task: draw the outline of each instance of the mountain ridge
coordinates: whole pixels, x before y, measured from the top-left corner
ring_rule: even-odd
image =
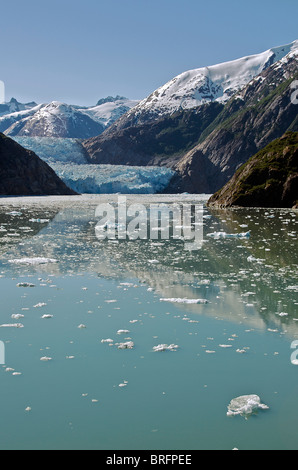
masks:
[[[57,101],[53,101],[50,103],[36,104],[35,102],[24,104],[20,103],[13,99],[10,102],[0,106],[0,131],[10,136],[49,137],[79,138],[84,139],[99,135],[108,127],[130,109],[138,103],[138,101],[125,98],[118,95],[115,97],[109,97],[99,100],[95,106],[87,107],[72,105]]]
[[[284,48],[284,53],[290,50],[286,55],[281,55],[280,61],[267,52],[267,65],[261,73],[253,77],[244,87],[237,91],[225,103],[215,100],[190,109],[182,110],[160,117],[139,122],[135,121],[137,110],[142,102],[120,118],[101,135],[84,141],[83,144],[87,151],[91,163],[133,164],[137,165],[152,164],[165,165],[174,169],[177,173],[168,189],[169,192],[197,192],[213,193],[223,186],[237,169],[242,164],[262,147],[288,130],[298,130],[297,109],[291,102],[291,94],[290,83],[296,78],[297,70],[298,41],[294,41],[290,46],[277,48],[280,52]],[[180,128],[184,118],[188,114],[192,116],[197,115],[198,129],[185,127],[183,131],[185,135],[189,129],[190,141],[193,145],[192,149],[175,147],[166,155],[165,149],[168,143],[160,139],[160,135],[170,133],[169,119],[176,117],[176,130]],[[212,119],[206,122],[206,108],[213,106],[217,103],[218,108]],[[160,144],[158,151],[152,143],[148,143],[148,138],[151,134],[154,144]]]

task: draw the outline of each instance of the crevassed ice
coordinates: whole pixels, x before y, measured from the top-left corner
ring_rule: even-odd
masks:
[[[56,162],[64,162],[66,163],[71,162],[79,164],[87,163],[85,152],[79,139],[71,138],[36,137],[18,137],[16,136],[12,138],[14,140],[24,147],[35,152],[38,156],[49,164]]]
[[[14,140],[24,147],[35,152],[39,157],[51,166],[56,173],[65,183],[69,187],[78,193],[93,194],[110,194],[114,193],[129,194],[152,194],[160,192],[168,185],[175,172],[169,168],[151,167],[126,166],[122,165],[106,165],[88,164],[86,158],[86,153],[79,139],[65,138],[35,137],[14,137]]]
[[[78,193],[93,194],[111,194],[115,193],[128,194],[148,194],[157,193],[163,190],[169,183],[175,172],[169,168],[149,167],[135,167],[112,165],[97,165],[87,164],[83,165],[69,164],[60,164],[56,163],[50,165],[56,173],[67,185]]]

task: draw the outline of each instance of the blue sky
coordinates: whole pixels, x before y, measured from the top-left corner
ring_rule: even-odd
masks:
[[[298,14],[298,0],[212,0],[66,0],[12,0],[2,3],[0,11],[0,34],[1,46],[0,79],[6,83],[6,100],[13,96],[22,101],[48,102],[57,99],[71,104],[94,105],[100,97],[119,94],[134,99],[141,99],[178,74],[184,71],[221,62],[264,51],[272,47],[289,43],[298,38],[297,18]]]

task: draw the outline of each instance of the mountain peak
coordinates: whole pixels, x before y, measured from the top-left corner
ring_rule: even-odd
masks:
[[[291,53],[298,54],[298,39],[291,43],[283,46],[274,47],[264,52],[257,54],[243,57],[239,59],[187,71],[180,74],[156,90],[149,96],[143,100],[132,110],[128,114],[129,118],[133,117],[142,122],[158,118],[166,114],[172,114],[182,109],[191,109],[206,103],[214,101],[226,103],[230,97],[247,85],[251,80],[272,65],[288,56]]]
[[[113,103],[117,101],[127,100],[127,98],[119,95],[118,95],[115,97],[109,96],[105,98],[100,99],[97,103],[96,106],[98,106],[107,103]]]

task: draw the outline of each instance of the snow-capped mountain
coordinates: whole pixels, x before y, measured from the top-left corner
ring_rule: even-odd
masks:
[[[0,113],[0,132],[8,134],[7,130],[11,128],[13,129],[18,122],[24,123],[33,116],[40,110],[43,105],[37,105],[34,102],[34,106],[26,108],[26,105],[22,105],[17,107],[18,109],[14,111],[15,107],[11,108],[10,105],[11,102],[7,104],[7,105],[6,112]],[[14,109],[11,111],[9,110]]]
[[[14,100],[4,105],[0,109],[0,131],[11,136],[48,137],[79,138],[86,139],[100,134],[117,119],[138,103],[138,101],[129,100],[125,98],[117,96],[116,98],[110,97],[100,100],[96,106],[90,107],[82,107],[74,105],[70,105],[56,101],[46,104],[42,104],[30,103],[23,105]]]
[[[64,103],[54,101],[54,102],[40,107],[34,114],[17,121],[8,128],[4,133],[10,136],[27,136],[52,137],[85,138],[85,136],[94,136],[103,132],[104,126],[77,110],[73,107]]]
[[[201,105],[202,104],[215,101],[225,103],[238,91],[242,89],[245,85],[267,68],[280,60],[291,52],[298,50],[298,39],[291,43],[283,46],[275,47],[259,54],[248,56],[235,60],[219,64],[187,71],[177,76],[156,90],[149,96],[143,100],[126,115],[124,120],[136,123],[140,123],[161,117],[167,114],[171,114],[182,109],[190,109]],[[123,119],[122,127],[126,127]]]
[[[87,140],[82,143],[88,154],[89,161],[93,163],[123,165],[156,165],[170,167],[177,172],[168,190],[173,192],[208,193],[214,192],[224,185],[237,169],[253,155],[273,140],[280,137],[287,131],[298,131],[297,106],[291,98],[293,91],[291,86],[298,73],[298,40],[290,45],[273,49],[262,54],[211,67],[214,80],[215,71],[224,83],[228,83],[227,70],[230,78],[234,72],[234,92],[229,99],[223,93],[206,102],[201,99],[191,108],[175,109],[169,89],[175,87],[175,79],[166,85],[156,93],[157,101],[145,100],[123,116],[99,136]],[[243,87],[239,89],[240,84],[253,75],[252,79]],[[259,69],[263,70],[258,75],[254,75]],[[236,70],[241,71],[237,79]],[[184,91],[191,88],[186,86]]]
[[[138,104],[140,102],[136,100],[130,100],[124,97],[118,96],[114,98],[109,96],[109,97],[99,100],[96,106],[87,108],[78,108],[78,111],[87,115],[93,119],[97,122],[101,124],[106,128],[112,124],[128,111]]]
[[[23,104],[18,102],[15,98],[12,98],[9,103],[0,104],[0,116],[20,111],[28,110],[38,105],[36,104],[38,103],[32,102]]]

